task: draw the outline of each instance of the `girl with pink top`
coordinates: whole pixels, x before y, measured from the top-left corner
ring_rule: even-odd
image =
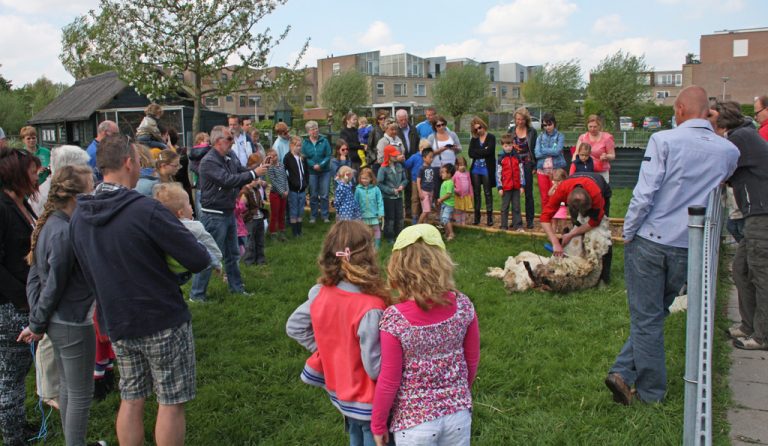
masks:
[[[247,186],[244,186],[238,195],[238,198],[235,205],[234,214],[236,219],[239,253],[241,258],[244,256],[247,239],[249,234],[244,217],[248,210],[247,203],[245,196],[248,192]]]
[[[602,131],[602,126],[601,119],[596,115],[590,115],[587,120],[587,132],[579,136],[575,147],[579,147],[581,143],[588,143],[591,147],[591,154],[596,166],[600,164],[602,171],[595,170],[595,172],[600,173],[608,183],[609,180],[610,161],[615,160],[615,144],[613,135]],[[573,157],[574,161],[578,155],[578,151],[574,151]]]
[[[470,390],[475,377],[479,360],[479,330],[477,317],[473,305],[467,296],[456,290],[453,278],[454,265],[436,228],[427,224],[417,224],[404,229],[396,240],[388,266],[389,285],[400,292],[395,304],[386,309],[380,323],[381,356],[381,369],[375,389],[371,427],[376,445],[383,446],[389,439],[387,420],[391,420],[390,429],[398,446],[421,444],[470,445],[472,399]],[[420,270],[414,269],[414,265],[424,265]]]
[[[462,156],[457,156],[456,165],[456,171],[453,177],[455,192],[455,209],[454,217],[457,224],[465,225],[466,219],[466,214],[474,212],[473,195],[473,188],[469,171],[467,169],[467,160]]]

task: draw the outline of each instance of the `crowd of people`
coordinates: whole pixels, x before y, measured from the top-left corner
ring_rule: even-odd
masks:
[[[175,132],[162,126],[162,106],[151,104],[132,144],[112,120],[99,123],[95,139],[86,150],[68,145],[49,150],[37,144],[35,128],[22,128],[24,149],[9,149],[0,130],[0,393],[0,424],[5,445],[19,446],[35,435],[24,414],[25,380],[33,359],[25,343],[38,343],[35,367],[56,376],[38,376],[38,394],[59,409],[67,445],[85,445],[94,381],[112,375],[113,360],[119,370],[121,403],[115,424],[120,445],[143,444],[145,399],[155,393],[159,403],[154,437],[158,445],[183,445],[186,430],[184,404],[196,396],[195,346],[189,309],[180,285],[192,280],[188,303],[203,303],[214,270],[223,276],[231,293],[249,296],[238,264],[263,264],[265,231],[277,242],[284,241],[286,226],[299,239],[308,200],[310,225],[330,221],[330,188],[337,220],[327,234],[319,257],[320,279],[287,322],[288,334],[311,352],[301,375],[304,382],[325,387],[345,421],[351,444],[420,444],[424,437],[436,438],[438,444],[469,444],[473,385],[480,354],[478,319],[470,299],[456,289],[452,262],[437,227],[429,224],[433,208],[448,242],[455,237],[454,222],[480,224],[483,200],[487,225],[493,225],[493,187],[502,199],[501,229],[533,228],[533,174],[537,179],[542,207],[540,221],[556,256],[563,256],[563,245],[597,227],[610,211],[610,162],[615,159],[614,141],[597,116],[587,117],[587,129],[573,149],[570,173],[565,171],[564,139],[553,114],[543,115],[543,131],[537,132],[525,107],[515,111],[515,128],[497,140],[482,119],[473,117],[467,161],[458,137],[434,108],[427,108],[425,121],[413,126],[406,111],[397,111],[394,121],[380,111],[373,127],[352,113],[345,115],[341,137],[333,147],[314,121],[306,122],[307,137],[292,136],[284,122],[275,125],[276,142],[265,150],[257,130],[235,116],[195,138],[194,145],[182,155]],[[765,185],[768,178],[768,142],[762,137],[768,121],[768,97],[755,98],[760,132],[732,101],[709,104],[705,90],[694,86],[682,90],[674,105],[678,128],[651,135],[624,225],[625,270],[630,316],[630,335],[604,381],[618,403],[661,402],[666,394],[663,324],[669,306],[686,281],[688,206],[703,205],[710,190],[728,180],[739,214],[729,226],[739,241],[733,269],[743,321],[729,329],[737,348],[768,350],[768,308],[761,292],[766,278]],[[385,282],[376,259],[383,235],[392,249]],[[610,281],[611,251],[603,259],[602,281]],[[571,220],[571,231],[558,231],[553,222]],[[188,163],[188,182],[178,181],[182,163]]]

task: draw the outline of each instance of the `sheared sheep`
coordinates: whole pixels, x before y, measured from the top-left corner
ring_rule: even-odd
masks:
[[[609,223],[606,217],[598,227],[588,232],[582,237],[577,237],[571,240],[564,248],[564,257],[546,257],[526,251],[521,252],[516,256],[508,258],[503,269],[495,267],[489,268],[486,275],[502,279],[505,287],[509,292],[524,291],[534,287],[560,292],[566,292],[594,287],[599,281],[602,268],[602,258],[608,251],[612,243]],[[586,217],[581,224],[586,224]]]

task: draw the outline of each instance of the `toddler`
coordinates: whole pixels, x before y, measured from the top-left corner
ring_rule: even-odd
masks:
[[[264,190],[264,181],[258,178],[241,189],[241,194],[239,198],[240,203],[245,209],[243,216],[246,228],[247,236],[243,261],[247,265],[262,265],[266,263],[264,248],[265,219],[267,219],[267,212],[264,208],[265,191]]]
[[[337,220],[361,220],[361,210],[355,198],[353,191],[352,180],[354,177],[354,172],[351,167],[344,165],[339,168],[336,177],[335,199],[334,204],[336,208],[336,216]]]
[[[430,147],[429,141],[425,139],[421,139],[419,142],[418,151],[407,159],[404,166],[408,175],[411,186],[411,191],[415,191],[410,194],[411,198],[411,202],[412,224],[416,224],[420,217],[421,213],[420,198],[418,193],[417,182],[423,162],[422,152],[425,148]]]
[[[276,237],[281,241],[287,240],[284,233],[289,189],[288,188],[288,179],[284,164],[279,158],[277,152],[274,148],[270,148],[267,152],[266,161],[268,165],[267,176],[271,184],[269,199],[271,214],[269,221],[269,231],[271,237]]]
[[[361,211],[362,221],[373,231],[376,250],[380,249],[381,235],[381,227],[384,217],[384,207],[383,198],[380,190],[376,184],[376,178],[372,169],[367,167],[361,169],[358,181],[359,183],[355,189],[355,198]]]
[[[155,103],[150,103],[145,109],[145,115],[136,131],[136,140],[141,143],[149,147],[154,148],[166,149],[167,146],[158,125],[158,120],[163,116],[163,110],[161,106]]]
[[[431,166],[434,156],[433,150],[429,147],[425,147],[422,151],[421,155],[423,162],[418,174],[416,181],[416,188],[420,202],[421,212],[417,223],[427,223],[431,211],[435,185],[434,170]]]
[[[442,205],[440,213],[440,223],[444,226],[446,234],[446,238],[449,242],[454,239],[454,235],[452,223],[452,219],[455,203],[455,186],[452,178],[455,172],[455,167],[451,163],[443,165],[440,169],[440,174],[442,181],[439,194],[438,205]]]
[[[569,218],[568,209],[565,203],[561,202],[558,210],[553,217],[553,228],[556,233],[562,233],[565,227],[566,222]],[[552,185],[548,193],[551,197],[555,192],[559,184],[568,177],[564,169],[556,169],[551,174]]]
[[[497,160],[496,173],[496,181],[498,192],[502,199],[501,216],[501,229],[506,230],[509,228],[508,223],[509,209],[511,204],[512,214],[512,228],[522,233],[522,220],[520,206],[520,199],[522,184],[522,178],[519,160],[515,150],[513,135],[506,134],[501,137],[503,151]]]
[[[298,237],[302,235],[302,222],[306,200],[306,191],[308,184],[308,178],[309,168],[308,163],[301,153],[302,139],[297,136],[291,136],[289,144],[290,152],[286,154],[283,160],[288,180],[288,210],[290,223],[294,237]]]
[[[404,158],[394,145],[389,145],[384,148],[384,157],[381,166],[377,175],[377,181],[384,200],[385,216],[384,234],[391,244],[403,228],[403,213],[402,192],[407,184],[405,172],[402,163]]]
[[[470,174],[467,170],[467,162],[465,156],[457,156],[456,163],[456,171],[453,177],[455,192],[455,214],[454,219],[459,224],[465,224],[466,214],[474,212],[473,191]]]
[[[370,423],[375,384],[380,368],[379,322],[389,299],[389,293],[379,274],[378,260],[372,241],[372,232],[361,221],[339,221],[332,226],[323,244],[318,262],[321,274],[316,285],[310,289],[307,301],[297,308],[286,323],[287,335],[312,352],[301,374],[302,381],[310,385],[322,387],[328,392],[332,404],[343,414],[351,445],[373,445]]]
[[[388,439],[388,430],[393,432],[396,444],[423,444],[424,437],[432,440],[426,444],[470,445],[472,397],[471,387],[476,375],[480,350],[478,320],[472,303],[467,296],[456,290],[453,275],[455,265],[446,250],[438,230],[431,225],[417,224],[403,230],[395,243],[388,265],[389,285],[399,293],[394,305],[385,310],[380,323],[381,349],[382,354],[381,371],[376,385],[371,427],[377,445],[383,445]]]

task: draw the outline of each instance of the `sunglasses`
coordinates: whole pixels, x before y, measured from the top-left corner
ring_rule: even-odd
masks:
[[[234,137],[230,136],[225,138],[227,141],[234,141]]]
[[[475,127],[475,131],[479,131],[483,129],[483,127],[481,126],[477,126],[479,127]]]
[[[544,123],[543,125],[546,127],[554,126],[554,123],[550,122],[551,123]]]
[[[439,123],[435,125],[436,128],[440,128],[445,127],[445,124],[443,123]]]

